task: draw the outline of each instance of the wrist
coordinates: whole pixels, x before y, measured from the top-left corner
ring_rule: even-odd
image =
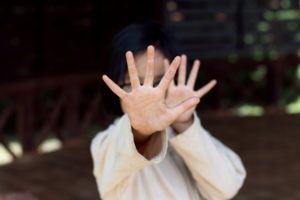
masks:
[[[137,144],[141,143],[145,143],[150,139],[152,134],[145,134],[137,130],[132,127],[132,131],[134,138],[135,143]]]
[[[194,121],[194,117],[192,116],[189,120],[182,122],[174,122],[171,126],[173,130],[174,130],[176,134],[179,134],[183,132],[189,128],[193,123]]]
[[[137,151],[146,158],[149,159],[150,159],[159,153],[160,150],[162,145],[161,136],[160,137],[161,132],[156,132],[150,135],[144,135],[137,131],[132,128],[132,130],[134,137],[134,141]]]

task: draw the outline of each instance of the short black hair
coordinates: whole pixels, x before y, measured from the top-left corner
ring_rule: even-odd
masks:
[[[127,65],[125,55],[126,51],[131,51],[135,55],[146,50],[147,46],[152,45],[163,53],[165,57],[171,60],[176,56],[180,54],[179,50],[179,46],[175,39],[173,34],[163,26],[157,23],[149,22],[148,23],[138,24],[132,24],[124,28],[119,32],[115,36],[112,41],[111,45],[110,56],[110,63],[109,67],[103,72],[106,74],[116,83],[123,81],[127,72]],[[121,116],[123,113],[120,106],[119,98],[105,86],[103,93],[103,102],[105,106],[106,111],[110,114],[117,116]]]

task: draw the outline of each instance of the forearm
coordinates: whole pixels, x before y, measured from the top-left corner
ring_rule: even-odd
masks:
[[[160,132],[156,132],[150,135],[144,135],[137,131],[132,128],[132,132],[134,136],[134,141],[137,151],[146,158],[149,159],[150,159],[158,155],[162,148],[163,143],[161,135],[162,134],[164,133]]]
[[[94,168],[93,172],[97,180],[98,186],[102,194],[104,195],[114,191],[116,187],[119,187],[121,183],[126,184],[125,180],[137,171],[149,165],[160,162],[166,156],[167,142],[167,136],[165,132],[154,134],[153,137],[149,138],[149,145],[145,145],[146,156],[145,156],[138,151],[134,139],[128,116],[125,115],[117,122],[115,126],[111,127],[102,133],[98,134],[93,140],[91,147]],[[151,146],[155,153],[147,155]],[[161,145],[159,149],[155,147],[160,145]]]
[[[173,138],[170,141],[172,145],[184,160],[191,172],[198,186],[208,192],[207,197],[210,196],[209,199],[213,199],[210,195],[216,197],[229,197],[234,195],[242,184],[245,177],[245,170],[238,156],[234,152],[210,135],[201,125],[200,120],[195,116],[194,123],[184,132]]]

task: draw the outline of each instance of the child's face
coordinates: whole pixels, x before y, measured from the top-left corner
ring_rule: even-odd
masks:
[[[156,86],[160,81],[164,74],[164,56],[161,51],[157,50],[155,51],[154,70],[154,78],[153,85]],[[146,71],[147,59],[147,55],[146,50],[145,52],[139,53],[134,56],[137,70],[139,77],[139,79],[142,86],[144,79]],[[128,72],[127,72],[125,76],[123,89],[127,92],[130,92],[131,90],[131,86],[129,77]],[[121,100],[121,107],[124,113],[124,109]]]

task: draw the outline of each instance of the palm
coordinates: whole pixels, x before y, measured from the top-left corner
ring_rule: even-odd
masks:
[[[151,45],[147,50],[147,54],[148,60],[144,83],[143,85],[140,84],[133,56],[131,52],[127,52],[126,56],[128,67],[128,71],[132,89],[130,92],[126,92],[105,75],[103,79],[109,88],[118,96],[119,96],[124,106],[124,110],[128,115],[132,128],[145,135],[150,135],[158,131],[163,130],[175,121],[178,116],[198,103],[198,98],[193,98],[174,106],[167,106],[165,102],[165,94],[173,78],[180,63],[180,58],[176,57],[165,74],[157,87],[153,87],[153,81],[154,77],[153,73],[154,67],[154,49]]]
[[[158,88],[147,87],[141,86],[135,90],[123,100],[124,107],[125,107],[132,125],[136,130],[142,130],[147,133],[152,133],[156,131],[165,129],[169,125],[174,121],[172,113],[170,109],[169,110],[164,101],[164,92]]]
[[[194,96],[197,96],[197,94],[191,89],[185,86],[170,86],[170,88],[169,88],[166,101],[167,105],[172,106],[174,106],[181,102],[182,102],[187,99]],[[178,117],[174,122],[183,122],[188,121],[191,117],[195,109],[195,107],[193,107],[187,110]]]
[[[168,106],[173,106],[178,104],[192,97],[198,97],[199,99],[213,88],[216,83],[215,79],[211,81],[203,87],[197,90],[194,90],[194,87],[199,68],[200,64],[201,63],[197,60],[195,61],[187,83],[186,82],[186,61],[187,59],[185,55],[183,55],[181,61],[181,63],[178,76],[178,82],[177,86],[173,80],[169,86],[167,95],[166,102]],[[187,121],[191,119],[196,107],[196,105],[195,105],[178,116],[178,118],[173,122],[176,123],[182,123]],[[165,66],[166,71],[169,65],[169,64],[166,60],[165,65]]]

